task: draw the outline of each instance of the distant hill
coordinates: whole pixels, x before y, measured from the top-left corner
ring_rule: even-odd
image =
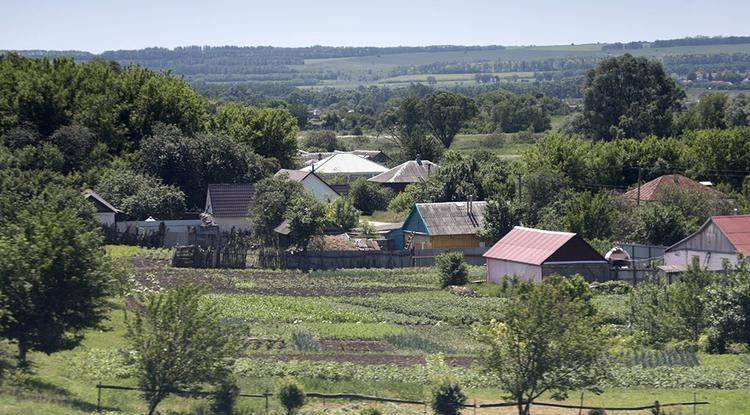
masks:
[[[171,71],[194,84],[272,83],[317,88],[329,86],[343,88],[371,85],[403,86],[415,82],[426,82],[446,86],[463,86],[499,82],[532,82],[579,78],[600,61],[610,56],[626,53],[662,60],[669,70],[681,77],[697,70],[717,72],[733,71],[742,76],[750,66],[750,37],[704,37],[606,44],[535,46],[470,46],[448,45],[413,47],[338,47],[318,46],[291,48],[263,46],[251,47],[225,46],[197,46],[108,51],[98,54],[81,51],[22,50],[16,52],[26,56],[69,56],[82,61],[100,58],[115,61],[123,65],[136,64],[155,70]]]

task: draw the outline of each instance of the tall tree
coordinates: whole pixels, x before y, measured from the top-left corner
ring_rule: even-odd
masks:
[[[325,207],[309,193],[303,192],[300,196],[292,200],[284,214],[284,219],[289,222],[290,237],[294,244],[306,252],[311,239],[316,236],[322,234],[325,221]]]
[[[584,105],[583,112],[586,124],[595,138],[607,140],[618,138],[642,138],[648,135],[667,136],[671,130],[673,111],[678,108],[685,94],[664,71],[661,63],[626,54],[604,60],[594,69],[588,72],[584,90]]]
[[[105,297],[108,292],[109,282],[103,261],[102,240],[94,221],[92,209],[76,190],[52,184],[41,184],[35,189],[30,188],[24,179],[17,181],[5,176],[1,178],[3,199],[9,198],[11,202],[2,201],[0,215],[0,247],[4,255],[0,263],[0,290],[9,311],[0,317],[0,336],[17,343],[19,367],[27,366],[27,352],[31,350],[49,353],[72,348],[82,340],[84,329],[96,327],[105,318],[106,306]],[[29,174],[11,174],[23,177]]]
[[[605,348],[601,333],[596,329],[586,300],[573,295],[576,287],[561,277],[551,277],[538,284],[526,283],[520,294],[511,299],[502,321],[493,321],[479,328],[480,337],[488,347],[485,357],[486,366],[499,380],[501,389],[506,393],[505,397],[515,402],[519,415],[528,415],[532,402],[547,392],[554,397],[564,399],[571,390],[587,388],[594,389],[603,375]]]
[[[378,128],[386,134],[388,139],[392,141],[401,151],[403,160],[414,159],[418,154],[423,159],[438,160],[441,150],[436,146],[440,146],[432,137],[428,136],[421,108],[421,100],[416,96],[408,96],[393,103],[382,112],[378,120]]]
[[[445,148],[449,148],[457,134],[466,121],[474,117],[477,113],[477,106],[473,100],[462,95],[452,93],[445,91],[436,91],[425,97],[421,102],[423,116],[428,128],[435,138],[436,138],[443,144]]]
[[[136,353],[137,380],[140,387],[146,390],[143,395],[148,404],[148,415],[154,414],[158,405],[168,396],[178,390],[200,390],[204,384],[218,384],[231,373],[231,366],[238,350],[237,334],[221,321],[220,311],[216,303],[202,300],[203,292],[197,287],[184,285],[167,292],[153,294],[148,297],[143,311],[137,313],[133,322],[128,325],[127,339]]]

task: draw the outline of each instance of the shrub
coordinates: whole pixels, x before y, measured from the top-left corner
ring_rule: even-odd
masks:
[[[240,392],[239,388],[236,383],[236,379],[232,376],[228,376],[216,385],[211,406],[212,413],[219,415],[233,415],[236,402]]]
[[[436,256],[435,260],[441,279],[441,284],[443,288],[452,285],[463,285],[467,283],[468,272],[468,268],[462,252],[455,251],[453,252],[449,252]]]
[[[364,409],[360,412],[360,415],[383,415],[383,413],[380,409],[373,407],[369,407]]]
[[[343,149],[338,141],[334,131],[324,130],[320,130],[318,131],[311,131],[305,140],[305,147],[310,150],[321,150],[330,152]]]
[[[598,294],[629,294],[632,290],[632,286],[624,281],[607,281],[602,283],[596,282],[591,283],[590,286],[593,291]]]
[[[435,414],[440,415],[459,415],[461,412],[461,406],[466,402],[467,398],[461,389],[460,385],[457,383],[446,379],[433,388],[432,395],[431,406]]]
[[[306,352],[315,352],[320,351],[320,344],[313,334],[306,332],[296,332],[292,334],[292,342],[299,351]]]
[[[354,207],[350,199],[342,197],[340,197],[329,204],[326,209],[326,220],[332,225],[345,231],[349,231],[357,225],[359,221],[360,214]]]
[[[281,404],[286,410],[287,415],[295,414],[305,403],[306,399],[306,396],[302,386],[292,379],[286,379],[279,387],[277,395]]]
[[[603,409],[599,408],[595,408],[588,411],[588,415],[606,415],[606,411]]]
[[[359,178],[352,182],[349,189],[349,195],[355,208],[368,215],[377,210],[386,210],[390,201],[393,196],[392,192],[388,189],[383,187],[376,183],[370,182],[363,178]]]

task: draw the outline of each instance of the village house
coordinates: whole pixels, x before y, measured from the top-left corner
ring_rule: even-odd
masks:
[[[500,283],[504,276],[516,276],[524,280],[539,282],[546,276],[557,274],[568,277],[579,273],[588,281],[602,281],[610,279],[610,267],[608,261],[577,234],[573,233],[542,230],[516,226],[485,253],[487,269],[487,282],[492,283]]]
[[[712,216],[696,232],[666,249],[664,256],[664,265],[659,268],[668,273],[677,273],[685,271],[690,266],[694,264],[711,271],[720,271],[729,265],[736,265],[742,257],[750,255],[750,215],[738,215],[734,216]]]
[[[728,198],[725,194],[711,187],[679,174],[672,174],[670,175],[664,175],[645,183],[640,186],[640,191],[637,186],[624,193],[623,197],[634,202],[650,202],[658,200],[659,195],[668,189],[675,189],[685,191],[693,191],[700,192],[708,197],[721,198]]]
[[[83,194],[84,198],[92,203],[96,209],[95,218],[98,223],[103,226],[108,227],[115,225],[119,217],[124,215],[122,211],[116,208],[98,194],[91,189],[86,189]]]
[[[478,234],[484,223],[485,201],[465,201],[463,202],[422,203],[415,204],[400,229],[389,233],[388,236],[393,242],[389,245],[402,249],[456,249],[483,248],[485,245]]]
[[[286,176],[290,180],[301,183],[305,189],[317,199],[322,202],[329,203],[341,196],[320,177],[312,171],[302,171],[298,170],[280,169],[275,175],[275,177],[281,177]]]
[[[384,172],[389,171],[387,167],[357,155],[350,153],[336,153],[302,168],[301,171],[314,171],[316,174],[328,176],[337,176],[347,178],[351,180],[360,177],[369,178]]]
[[[407,185],[420,182],[426,180],[433,172],[437,170],[438,165],[428,160],[421,160],[419,157],[415,160],[410,160],[395,167],[385,172],[370,178],[368,181],[378,183],[397,192],[403,191]]]
[[[330,152],[309,152],[302,150],[298,150],[298,156],[302,163],[306,166],[314,163],[335,154],[342,154],[344,153],[357,155],[371,161],[382,164],[386,162],[390,159],[386,154],[379,150],[359,150],[343,151],[337,150]]]
[[[235,184],[209,184],[204,212],[210,215],[221,232],[228,232],[233,229],[236,231],[250,231],[252,227],[249,217],[249,211],[252,205],[255,191],[254,185],[249,183],[239,183]]]

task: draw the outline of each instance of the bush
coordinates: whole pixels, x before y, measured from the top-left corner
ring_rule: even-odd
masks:
[[[292,379],[286,379],[279,387],[277,395],[282,406],[286,409],[286,413],[290,415],[294,414],[305,404],[306,396],[302,386]]]
[[[451,285],[463,285],[467,283],[468,269],[463,253],[458,251],[454,251],[438,255],[435,259],[436,265],[439,271],[441,281],[441,285],[443,288]]]
[[[633,287],[625,281],[607,281],[602,283],[594,282],[590,284],[591,289],[597,294],[629,294],[632,290]]]
[[[240,392],[239,388],[236,383],[236,381],[233,376],[228,376],[221,381],[216,387],[211,406],[212,413],[219,415],[233,415],[236,402]]]
[[[326,220],[332,225],[347,232],[358,224],[360,214],[354,207],[350,199],[341,197],[328,204],[326,211]]]
[[[360,413],[360,415],[383,415],[383,413],[380,409],[372,407],[370,407],[363,409]]]
[[[363,178],[359,178],[350,184],[349,195],[355,208],[368,215],[377,210],[386,210],[393,195],[390,189],[383,187],[376,183],[370,182]]]
[[[342,149],[339,144],[335,132],[326,130],[322,130],[318,131],[311,131],[308,135],[305,141],[305,147],[310,150],[321,150],[329,152]]]
[[[606,411],[605,410],[600,408],[595,408],[597,409],[592,409],[588,411],[588,415],[606,415]]]
[[[440,415],[459,415],[461,412],[461,406],[466,402],[467,398],[458,383],[448,380],[444,380],[432,390],[432,395],[431,406],[435,414]]]
[[[306,332],[296,332],[292,334],[292,342],[297,350],[304,352],[316,352],[320,351],[320,344],[313,334]]]

